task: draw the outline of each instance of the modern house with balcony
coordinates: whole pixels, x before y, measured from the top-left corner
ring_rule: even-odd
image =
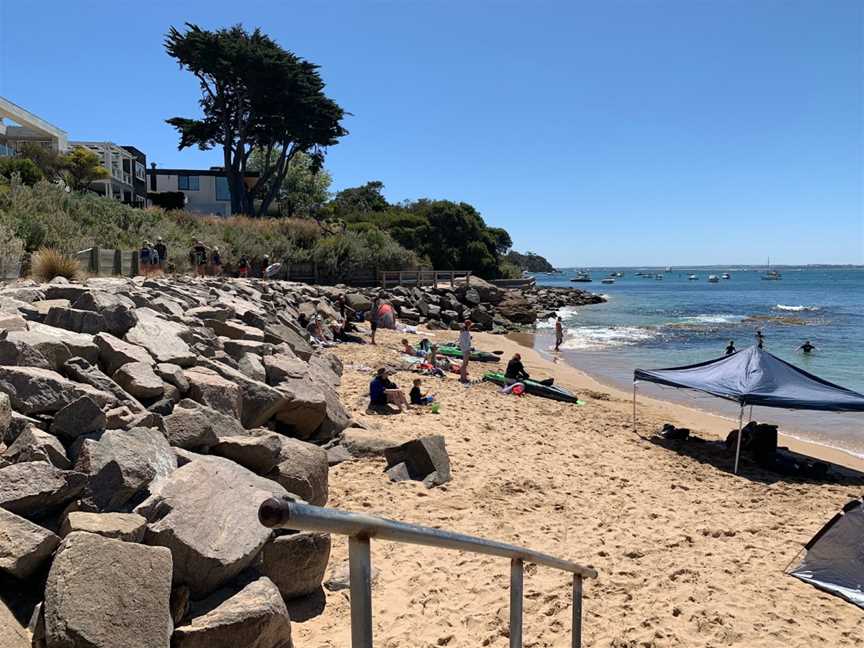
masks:
[[[144,207],[147,201],[146,164],[146,155],[134,146],[120,146],[110,142],[75,141],[71,143],[72,147],[84,147],[94,152],[99,158],[101,164],[111,173],[108,178],[96,181],[90,185],[93,190],[107,197],[138,207]]]
[[[18,149],[27,144],[34,144],[59,152],[64,152],[69,148],[67,133],[34,114],[4,98],[0,96],[0,155],[10,156],[15,155]]]
[[[231,198],[226,174],[222,167],[212,167],[206,170],[157,168],[155,162],[147,172],[149,193],[182,192],[185,197],[185,211],[206,215],[214,215],[226,217],[231,215]],[[258,172],[250,172],[243,178],[248,188],[254,186],[259,176]]]

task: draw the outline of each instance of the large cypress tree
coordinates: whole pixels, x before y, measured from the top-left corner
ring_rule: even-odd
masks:
[[[263,214],[277,195],[293,158],[300,152],[308,154],[317,168],[323,165],[325,147],[336,144],[347,132],[340,124],[346,112],[324,93],[324,84],[315,65],[286,50],[258,29],[249,34],[241,25],[215,31],[205,30],[188,23],[183,34],[172,26],[165,40],[166,51],[185,69],[193,73],[200,83],[203,117],[199,119],[175,117],[166,121],[180,132],[179,149],[195,145],[204,150],[221,145],[231,195],[232,213]],[[251,153],[256,148],[262,151],[266,164],[258,169],[261,178],[251,188],[243,181]]]

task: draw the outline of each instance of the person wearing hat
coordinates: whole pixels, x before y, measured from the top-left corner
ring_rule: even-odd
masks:
[[[385,367],[380,367],[376,373],[375,378],[371,381],[369,389],[370,402],[369,409],[379,409],[386,408],[388,404],[393,404],[398,406],[400,410],[408,405],[405,396],[395,383],[389,379],[390,371]]]
[[[460,381],[464,383],[468,383],[468,365],[470,358],[472,347],[471,329],[472,325],[471,319],[466,319],[460,329],[458,344],[459,348],[462,353],[462,362],[460,368]]]
[[[154,247],[157,257],[157,262],[160,269],[164,269],[164,265],[167,260],[167,247],[164,242],[162,237],[157,237],[157,241]]]

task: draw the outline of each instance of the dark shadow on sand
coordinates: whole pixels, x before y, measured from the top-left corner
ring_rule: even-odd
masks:
[[[307,621],[323,613],[326,607],[326,597],[323,588],[319,587],[317,591],[311,594],[295,599],[291,599],[285,602],[290,616],[291,620],[295,622],[302,622]]]
[[[845,485],[864,486],[864,474],[846,467],[815,459],[790,451],[785,448],[779,448],[778,453],[789,461],[801,464],[825,463],[829,467],[823,478],[810,475],[791,474],[759,466],[748,454],[742,452],[740,460],[738,476],[754,482],[769,484],[780,482],[795,483],[828,483]],[[691,435],[687,440],[670,440],[658,435],[646,439],[656,445],[688,457],[703,464],[707,464],[723,472],[733,474],[735,456],[734,449],[728,449],[723,441],[707,440]]]

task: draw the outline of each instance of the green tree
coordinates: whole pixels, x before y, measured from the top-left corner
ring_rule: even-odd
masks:
[[[34,143],[27,143],[18,149],[18,157],[31,160],[39,169],[45,179],[54,182],[59,181],[64,179],[63,174],[65,165],[63,154],[53,149],[47,148]]]
[[[339,105],[324,94],[324,84],[315,65],[284,49],[258,29],[249,34],[241,25],[209,32],[189,23],[184,34],[172,27],[165,40],[166,51],[198,79],[202,93],[200,101],[203,119],[175,117],[166,121],[180,132],[180,149],[195,145],[204,150],[221,145],[223,152],[223,161],[231,195],[232,213],[265,214],[281,188],[294,158],[301,152],[308,154],[316,171],[323,166],[324,148],[335,144],[348,132],[340,125],[345,113]],[[262,150],[264,163],[259,170],[259,180],[253,187],[247,187],[244,182],[252,152],[256,148]]]
[[[316,210],[323,206],[329,197],[329,188],[332,182],[332,176],[323,168],[317,168],[315,161],[311,156],[301,151],[296,154],[288,165],[288,170],[277,192],[275,199],[279,206],[280,215],[291,217],[297,216],[308,217]],[[261,170],[266,168],[270,162],[266,158],[266,153],[260,149],[255,149],[250,157],[249,168],[253,170]],[[282,151],[276,150],[270,156],[278,156]]]
[[[19,157],[0,157],[0,176],[7,178],[11,178],[13,174],[18,174],[23,184],[31,186],[43,178],[43,174],[35,163],[30,159]]]
[[[376,180],[368,182],[363,186],[344,189],[336,194],[333,201],[333,208],[336,215],[341,217],[363,215],[372,212],[382,212],[387,210],[390,206],[383,194],[384,183]]]
[[[110,177],[109,171],[102,165],[98,155],[94,152],[82,146],[77,146],[71,151],[62,156],[63,172],[65,180],[71,189],[75,191],[83,191],[94,181]]]

